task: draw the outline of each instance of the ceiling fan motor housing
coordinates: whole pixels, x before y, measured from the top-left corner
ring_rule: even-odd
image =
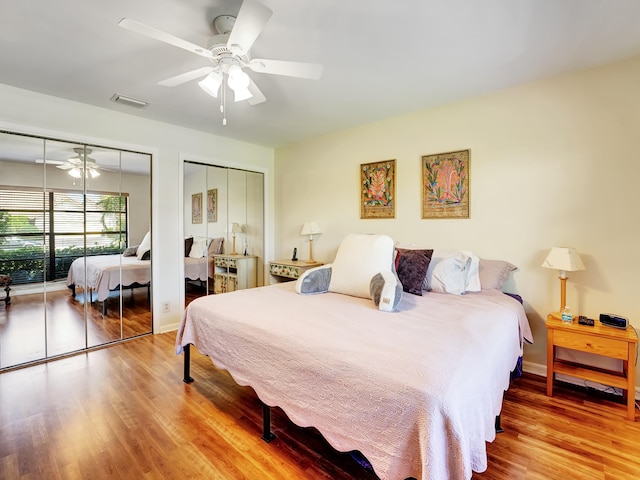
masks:
[[[231,65],[239,65],[242,69],[249,63],[250,59],[248,53],[242,54],[234,53],[227,45],[229,34],[219,34],[212,37],[209,43],[209,50],[212,55],[209,60],[216,66],[219,67],[222,71],[226,72]]]

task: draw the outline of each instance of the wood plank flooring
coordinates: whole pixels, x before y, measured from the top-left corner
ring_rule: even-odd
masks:
[[[349,455],[334,451],[315,430],[297,427],[278,409],[274,409],[273,430],[277,437],[270,445],[261,440],[261,406],[251,388],[238,386],[226,372],[216,370],[209,359],[192,350],[192,374],[196,381],[189,385],[182,383],[182,357],[174,355],[174,333],[143,337],[101,350],[0,374],[0,479],[225,479],[315,479],[374,480],[376,476],[360,467]],[[501,421],[506,431],[488,446],[488,471],[473,476],[475,480],[560,479],[636,479],[640,477],[640,422],[626,421],[622,404],[559,386],[552,398],[546,397],[544,379],[528,374],[514,382],[506,394]]]
[[[44,293],[12,296],[11,306],[0,305],[0,368],[6,368],[25,363],[70,352],[152,332],[151,311],[146,287],[126,290],[122,293],[122,322],[120,322],[120,292],[111,292],[107,300],[108,310],[106,317],[102,313],[102,302],[87,303],[87,321],[85,326],[85,296],[81,289],[74,298],[69,289],[47,292],[45,301]]]

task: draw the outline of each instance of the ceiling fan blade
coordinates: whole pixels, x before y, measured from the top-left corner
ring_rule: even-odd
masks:
[[[57,168],[64,170],[68,170],[76,167],[75,165],[68,163],[64,163],[60,165],[56,165]]]
[[[263,29],[273,12],[269,8],[255,0],[244,0],[241,6],[227,43],[228,48],[233,52],[242,54],[247,53]]]
[[[117,24],[126,29],[140,34],[160,41],[177,47],[207,58],[211,58],[211,54],[209,50],[177,37],[132,19],[124,18]]]
[[[107,172],[109,172],[116,173],[120,171],[117,166],[113,167],[107,167],[97,164],[93,166],[93,168]]]
[[[35,163],[39,164],[56,165],[61,165],[65,163],[64,161],[53,160],[45,159],[37,159],[36,158]]]
[[[266,101],[266,97],[264,95],[254,82],[251,79],[248,88],[249,92],[253,95],[246,101],[251,105],[256,105],[262,103]]]
[[[206,75],[210,73],[213,69],[213,67],[203,67],[198,69],[183,73],[179,75],[158,82],[159,85],[170,87],[176,86]]]
[[[277,60],[263,59],[254,59],[249,62],[247,66],[252,70],[259,73],[264,73],[281,75],[316,80],[321,77],[323,69],[323,65],[319,64]]]

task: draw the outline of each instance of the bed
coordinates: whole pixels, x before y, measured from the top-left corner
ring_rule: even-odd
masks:
[[[139,260],[136,256],[112,255],[98,255],[79,258],[73,261],[69,269],[66,282],[67,286],[71,289],[74,296],[78,287],[86,290],[90,297],[92,304],[96,299],[103,304],[103,314],[107,315],[107,299],[110,292],[119,288],[129,288],[146,287],[149,293],[151,278],[151,260]],[[85,279],[85,265],[86,267],[86,282]]]
[[[532,341],[530,328],[522,304],[494,288],[458,295],[430,292],[422,296],[402,294],[393,314],[377,308],[371,299],[331,292],[315,295],[301,295],[296,291],[301,280],[196,299],[187,307],[176,337],[176,354],[185,353],[185,382],[190,380],[188,366],[190,344],[209,357],[217,368],[227,370],[238,384],[252,387],[265,406],[279,406],[298,426],[314,426],[335,449],[346,452],[361,451],[380,479],[470,479],[473,471],[482,472],[487,468],[486,446],[496,435],[496,418],[500,413],[503,394],[509,385],[510,375],[522,355],[524,341]]]
[[[203,257],[197,258],[185,257],[184,262],[184,271],[185,279],[195,281],[206,282],[208,278],[213,278],[213,257]]]
[[[202,284],[210,278],[214,278],[214,272],[213,255],[219,254],[223,253],[224,245],[224,237],[209,238],[203,237],[187,237],[185,240],[185,250],[184,269],[185,281],[198,281]]]

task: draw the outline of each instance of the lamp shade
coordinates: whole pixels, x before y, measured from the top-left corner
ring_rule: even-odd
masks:
[[[542,267],[554,269],[562,271],[573,271],[584,270],[585,268],[580,256],[577,252],[575,248],[569,247],[553,247],[542,264]]]
[[[221,73],[214,71],[198,83],[199,85],[205,92],[214,97],[217,97],[219,89],[223,79]]]
[[[319,226],[316,222],[305,222],[303,226],[302,230],[300,234],[303,235],[310,235],[322,233],[322,232]]]
[[[235,234],[238,233],[242,233],[243,231],[242,226],[238,223],[232,223],[231,228],[231,232]]]

